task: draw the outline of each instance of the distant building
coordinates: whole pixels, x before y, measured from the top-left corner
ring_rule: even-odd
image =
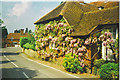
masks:
[[[28,33],[24,33],[24,29],[22,29],[21,28],[20,33],[11,33],[7,35],[7,47],[12,47],[20,45],[19,44],[20,38],[23,37],[28,37],[30,35]]]

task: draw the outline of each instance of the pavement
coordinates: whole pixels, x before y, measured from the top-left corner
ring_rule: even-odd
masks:
[[[73,75],[60,70],[46,65],[39,63],[35,61],[24,56],[20,56],[20,55],[21,54],[16,52],[21,50],[21,48],[19,47],[9,47],[7,48],[2,48],[2,51],[0,53],[0,61],[1,67],[0,65],[0,70],[2,70],[2,79],[7,78],[30,78],[28,79],[35,78],[44,78],[48,79],[47,78],[51,79],[52,78],[56,78],[58,79],[63,78],[63,80],[65,80],[65,78],[70,80],[71,77],[71,80],[74,79],[85,80],[83,79],[79,76],[77,76],[73,74]]]

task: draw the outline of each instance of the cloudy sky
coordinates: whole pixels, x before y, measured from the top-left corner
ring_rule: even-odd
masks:
[[[33,23],[43,16],[50,11],[56,7],[60,4],[61,0],[48,1],[40,0],[41,1],[35,0],[13,0],[15,1],[9,0],[3,0],[0,4],[1,7],[2,5],[2,8],[0,8],[1,13],[0,11],[1,14],[2,12],[2,20],[4,21],[4,25],[6,25],[8,30],[8,33],[13,33],[15,29],[25,29],[27,28],[32,30],[33,32],[35,28],[35,25]],[[94,1],[92,0],[85,0],[85,2],[89,3],[90,1]]]

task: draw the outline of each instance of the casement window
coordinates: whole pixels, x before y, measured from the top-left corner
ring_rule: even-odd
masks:
[[[49,44],[49,48],[52,49],[58,50],[58,48],[56,48],[56,43],[50,41]]]
[[[117,39],[118,37],[118,25],[116,23],[115,25],[111,25],[107,27],[106,28],[106,25],[104,29],[108,29],[112,34],[114,39]],[[108,60],[113,61],[114,61],[113,53],[111,49],[109,49],[108,48],[107,53]],[[107,47],[103,46],[103,42],[102,44],[102,57],[105,61],[106,59],[106,48]]]
[[[100,10],[105,9],[103,8],[105,7],[101,6],[97,8]]]
[[[118,38],[118,28],[117,27],[113,27],[110,29],[108,30],[113,34],[113,38],[116,39]]]
[[[118,24],[110,24],[112,25],[107,25],[103,26],[102,30],[103,29],[109,30],[112,34],[114,39],[117,39],[118,37]]]
[[[55,43],[50,41],[49,44],[49,48],[55,48]]]

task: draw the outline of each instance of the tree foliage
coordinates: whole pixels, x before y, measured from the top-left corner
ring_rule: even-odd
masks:
[[[99,70],[99,74],[101,78],[106,79],[106,78],[109,79],[114,78],[118,78],[119,72],[119,68],[118,64],[112,63],[109,62],[109,63],[102,65]]]
[[[28,33],[28,28],[26,28],[25,33]]]
[[[23,45],[27,43],[30,43],[30,38],[26,37],[21,37],[20,40],[20,45],[23,49]]]

